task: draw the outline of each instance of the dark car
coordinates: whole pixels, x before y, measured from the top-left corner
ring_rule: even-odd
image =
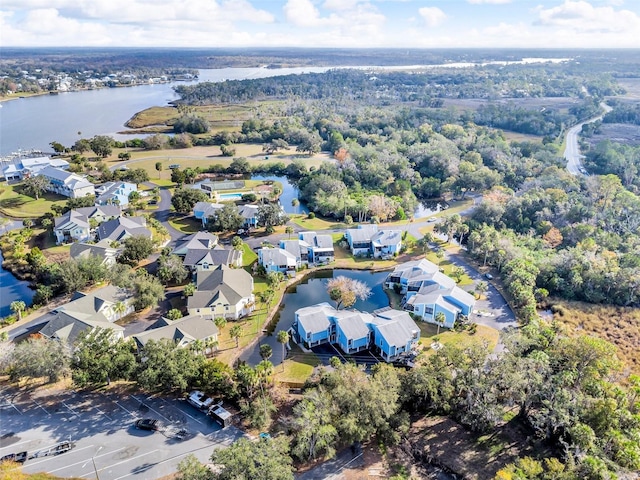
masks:
[[[5,461],[10,461],[20,463],[24,463],[28,458],[28,452],[24,451],[25,452],[14,453],[7,455],[4,456],[0,458],[0,463],[4,462]]]
[[[147,418],[145,419],[140,419],[135,422],[135,428],[142,430],[153,431],[157,431],[161,429],[161,423],[156,419]]]

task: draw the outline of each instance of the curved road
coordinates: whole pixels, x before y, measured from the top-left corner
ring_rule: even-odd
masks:
[[[603,114],[576,125],[568,130],[566,138],[566,145],[564,155],[568,165],[566,167],[569,173],[573,175],[583,175],[588,176],[588,174],[581,163],[581,158],[585,157],[581,155],[578,143],[578,136],[582,129],[583,125],[601,120],[603,118],[604,114]],[[604,102],[600,104],[603,109],[605,114],[613,109],[604,103]]]

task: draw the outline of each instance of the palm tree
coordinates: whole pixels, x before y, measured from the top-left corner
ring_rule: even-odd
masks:
[[[487,283],[483,281],[479,281],[476,285],[475,287],[475,291],[478,295],[478,299],[479,298],[481,297],[483,293],[487,292],[488,288],[488,287]]]
[[[205,343],[204,341],[200,339],[195,339],[189,346],[189,347],[193,352],[203,354],[205,347]]]
[[[16,313],[18,317],[18,321],[22,321],[22,312],[26,309],[26,305],[24,301],[16,300],[18,301],[15,301],[11,302],[10,307],[11,310]]]
[[[231,338],[234,338],[236,343],[236,348],[239,348],[239,339],[243,332],[242,326],[238,324],[237,324],[230,328],[230,334]]]
[[[288,332],[284,330],[282,330],[278,332],[277,336],[277,340],[282,346],[282,369],[284,372],[284,363],[286,356],[286,346],[288,343],[290,338]]]
[[[227,323],[226,319],[223,317],[216,317],[214,320],[214,322],[216,326],[219,330],[220,332],[223,330]]]
[[[444,325],[446,321],[446,318],[443,312],[437,312],[435,316],[435,320],[438,326],[437,329],[437,335],[439,335],[439,332],[441,325]]]
[[[126,310],[126,305],[123,301],[118,301],[113,305],[112,310],[116,317],[116,319],[119,319],[123,315]]]
[[[217,351],[219,345],[219,341],[217,339],[209,337],[205,342],[205,348],[210,351],[213,352]]]
[[[291,203],[291,204],[295,209],[295,213],[298,213],[298,207],[300,204],[300,202],[298,198],[294,198]]]
[[[291,234],[295,231],[294,230],[292,226],[287,226],[285,229],[285,233],[289,235],[289,239],[291,238]]]
[[[259,351],[260,355],[263,360],[270,360],[268,359],[272,357],[273,351],[271,346],[267,344],[263,344],[262,346],[261,344]]]

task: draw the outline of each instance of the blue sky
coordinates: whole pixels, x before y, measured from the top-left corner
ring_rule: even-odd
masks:
[[[0,5],[0,46],[145,46],[202,47],[288,46],[305,47],[398,47],[433,48],[462,47],[541,47],[545,48],[606,47],[640,48],[640,0],[1,0]]]

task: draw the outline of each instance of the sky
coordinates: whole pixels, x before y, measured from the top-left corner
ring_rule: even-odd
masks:
[[[524,48],[640,48],[640,0],[1,0],[0,5],[0,46],[51,46],[102,47],[125,46],[154,47],[368,47],[417,48],[495,47]]]

